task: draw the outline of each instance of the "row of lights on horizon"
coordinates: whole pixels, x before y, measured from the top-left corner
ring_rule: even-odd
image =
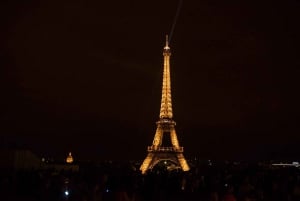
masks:
[[[71,152],[69,152],[69,153],[65,160],[66,163],[70,164],[74,162],[74,159]],[[46,162],[47,164],[48,160],[47,160],[43,157],[41,160],[43,161],[41,162]],[[49,160],[52,161],[54,160]]]

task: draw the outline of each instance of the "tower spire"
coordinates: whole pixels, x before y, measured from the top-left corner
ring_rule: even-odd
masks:
[[[169,46],[169,42],[168,35],[166,35],[166,39],[165,48],[168,48]]]

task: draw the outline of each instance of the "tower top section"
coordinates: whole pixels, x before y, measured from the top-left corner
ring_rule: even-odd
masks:
[[[162,87],[162,95],[161,102],[160,115],[160,119],[172,119],[173,117],[172,105],[171,94],[171,87],[170,68],[170,57],[171,53],[170,48],[168,42],[168,35],[166,35],[166,41],[163,52],[164,60],[163,80]]]

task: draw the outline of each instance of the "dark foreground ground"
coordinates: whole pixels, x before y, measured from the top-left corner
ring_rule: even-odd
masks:
[[[276,167],[268,165],[258,164],[225,163],[217,165],[209,163],[205,164],[194,164],[191,171],[183,173],[179,170],[167,171],[164,166],[158,167],[145,175],[141,175],[136,167],[138,165],[123,163],[105,163],[101,164],[91,164],[81,165],[78,172],[64,171],[56,171],[53,169],[35,171],[31,170],[24,171],[2,170],[0,180],[0,200],[17,201],[62,201],[66,200],[73,201],[170,201],[192,201],[196,200],[203,201],[292,201],[300,200],[300,169],[296,167]]]

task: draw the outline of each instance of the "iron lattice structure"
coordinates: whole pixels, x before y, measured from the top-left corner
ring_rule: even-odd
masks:
[[[190,169],[183,155],[183,148],[179,144],[175,128],[176,123],[173,119],[172,101],[171,94],[171,89],[170,66],[170,59],[171,53],[170,48],[168,44],[168,37],[166,37],[166,42],[165,46],[163,50],[164,62],[163,76],[162,91],[161,103],[159,119],[156,123],[157,127],[153,142],[151,146],[148,146],[148,155],[144,160],[140,168],[142,174],[146,174],[147,170],[151,169],[159,162],[163,160],[169,160],[173,162],[184,171],[188,171]],[[163,136],[170,134],[171,146],[163,146]]]

